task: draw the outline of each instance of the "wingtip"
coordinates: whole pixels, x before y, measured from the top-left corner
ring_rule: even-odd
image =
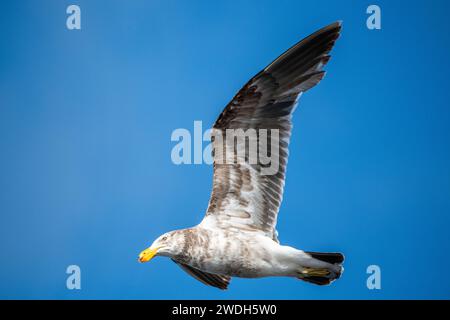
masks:
[[[342,29],[343,24],[343,20],[338,20],[334,22],[329,25],[328,28],[332,29],[333,28],[340,29],[338,30]]]
[[[342,20],[338,20],[320,29],[311,35],[312,36],[320,34],[324,32],[330,32],[330,31],[335,33],[340,34],[342,29],[343,21]]]
[[[336,20],[336,21],[330,24],[330,26],[341,27],[343,23],[343,20]]]
[[[339,35],[338,36],[339,38],[342,30],[343,22],[342,20],[337,20],[326,27],[322,30],[332,30]]]

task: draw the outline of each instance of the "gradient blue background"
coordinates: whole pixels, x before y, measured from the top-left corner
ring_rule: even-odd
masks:
[[[449,46],[449,1],[375,1],[382,9],[382,31],[371,31],[365,28],[367,1],[257,1],[241,1],[10,1],[2,3],[0,19],[0,298],[124,298],[153,299],[182,298],[311,299],[450,298],[450,236],[450,175]],[[288,278],[234,279],[227,292],[207,287],[188,276],[168,259],[159,258],[146,265],[137,263],[137,254],[163,232],[196,224],[202,219],[211,189],[212,169],[209,165],[175,166],[171,161],[171,132],[177,128],[193,129],[193,120],[202,120],[206,130],[237,90],[254,74],[303,37],[338,18],[344,21],[343,33],[334,50],[325,81],[303,96],[294,118],[294,129],[285,193],[278,224],[281,243],[313,251],[343,251],[346,255],[345,274],[330,287],[318,287]],[[82,7],[82,31],[66,30],[66,7],[74,2]],[[66,290],[66,266],[77,263],[82,269],[82,291]],[[382,290],[369,291],[366,286],[366,268],[373,263],[382,268]]]

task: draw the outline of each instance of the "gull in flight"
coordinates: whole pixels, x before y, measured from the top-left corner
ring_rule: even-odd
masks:
[[[318,285],[327,285],[340,277],[343,271],[342,263],[345,257],[340,253],[327,253],[304,251],[279,243],[276,227],[277,217],[283,194],[289,142],[292,126],[292,114],[302,93],[317,85],[325,75],[323,68],[330,59],[330,52],[341,31],[341,22],[336,22],[319,30],[296,44],[248,81],[225,108],[214,124],[212,141],[214,164],[213,187],[205,217],[197,226],[165,233],[156,239],[151,246],[140,253],[139,262],[146,262],[157,256],[169,257],[187,273],[205,284],[226,290],[232,277],[253,278],[276,276],[292,277]],[[262,134],[246,136],[250,142],[255,142],[263,150],[276,150],[271,153],[271,166],[276,165],[276,172],[263,173],[263,169],[267,169],[267,164],[260,161],[249,161],[249,151],[244,147],[244,154],[237,152],[247,140],[226,139],[234,130],[262,132],[272,131],[271,137],[278,138],[265,143]]]

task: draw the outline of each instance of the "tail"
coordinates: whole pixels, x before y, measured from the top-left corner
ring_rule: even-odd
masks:
[[[307,263],[299,268],[297,275],[298,279],[318,285],[327,285],[333,282],[334,280],[339,279],[344,270],[342,266],[344,259],[343,254],[339,253],[329,253],[309,252],[305,252],[310,258]]]

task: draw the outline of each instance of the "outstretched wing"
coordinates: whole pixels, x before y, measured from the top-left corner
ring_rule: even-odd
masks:
[[[236,95],[219,116],[213,127],[212,134],[214,162],[213,188],[206,215],[201,224],[205,226],[261,232],[277,241],[277,237],[275,228],[279,209],[282,199],[288,154],[288,146],[292,128],[291,117],[300,95],[317,84],[324,76],[323,66],[330,60],[329,53],[338,37],[341,29],[341,22],[336,22],[314,33],[293,46],[250,80]],[[256,163],[251,161],[251,143],[258,145],[258,155]],[[241,129],[244,139],[234,138],[238,132],[228,129]],[[260,157],[265,151],[269,157]],[[277,129],[278,139],[271,140],[276,134]],[[269,158],[270,164],[266,163]]]
[[[197,269],[186,264],[184,264],[173,259],[171,260],[181,267],[184,271],[199,281],[207,285],[215,287],[226,291],[231,280],[231,277],[223,275],[219,275],[205,272]]]

